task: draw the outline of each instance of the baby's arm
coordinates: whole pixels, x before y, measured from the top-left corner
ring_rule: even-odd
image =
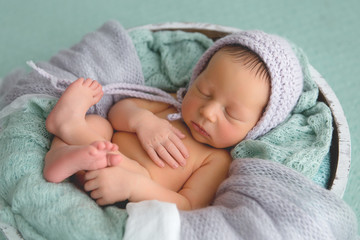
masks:
[[[174,127],[166,120],[157,117],[154,113],[160,112],[168,108],[168,105],[163,103],[147,101],[146,100],[130,98],[122,100],[115,104],[109,111],[108,118],[114,129],[119,131],[134,132],[136,133],[144,149],[155,163],[160,167],[164,167],[164,161],[174,168],[178,167],[180,163],[183,167],[187,161],[184,159],[188,157],[188,152],[181,139],[185,137],[185,136],[181,131]]]
[[[179,192],[175,192],[165,188],[158,184],[148,177],[133,171],[130,171],[120,165],[116,166],[88,172],[85,177],[85,191],[91,191],[91,197],[95,199],[99,205],[103,205],[110,204],[128,199],[132,202],[137,202],[145,200],[156,200],[175,203],[180,210],[189,210],[204,207],[210,204],[220,183],[227,177],[229,167],[231,160],[230,155],[224,150],[219,150],[209,156],[201,167],[196,170],[187,181]]]
[[[232,159],[230,155],[227,150],[221,149],[214,149],[214,152],[208,156],[208,157],[203,163],[191,176],[186,182],[183,187],[178,193],[184,197],[189,201],[190,205],[190,209],[195,209],[205,207],[209,205],[212,201],[220,184],[228,177],[228,173],[229,169]],[[179,209],[184,209],[180,207]]]

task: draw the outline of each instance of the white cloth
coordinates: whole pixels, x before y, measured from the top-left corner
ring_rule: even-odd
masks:
[[[136,203],[128,203],[126,207],[129,216],[126,224],[125,231],[124,240],[143,240],[154,239],[163,240],[161,239],[170,240],[180,240],[180,218],[178,210],[175,204],[157,201],[155,200],[149,200]]]
[[[3,223],[0,222],[0,239],[9,240],[23,240],[23,239],[17,230],[11,226],[7,224]]]

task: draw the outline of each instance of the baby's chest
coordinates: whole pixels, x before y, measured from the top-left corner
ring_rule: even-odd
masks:
[[[192,174],[195,171],[203,164],[209,154],[210,148],[197,142],[187,133],[187,129],[177,126],[187,135],[183,142],[189,152],[189,157],[185,166],[174,169],[167,165],[163,168],[158,167],[150,158],[143,148],[135,133],[118,132],[113,135],[113,142],[119,146],[119,151],[128,157],[137,162],[147,170],[154,181],[165,187],[174,191],[179,191]]]

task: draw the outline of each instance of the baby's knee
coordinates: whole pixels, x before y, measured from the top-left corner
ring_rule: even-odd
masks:
[[[85,118],[88,125],[90,127],[96,132],[100,135],[104,137],[106,140],[110,141],[112,137],[113,133],[113,129],[112,126],[108,120],[98,115],[86,115],[86,117]]]

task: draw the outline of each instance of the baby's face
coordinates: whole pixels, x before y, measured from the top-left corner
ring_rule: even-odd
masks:
[[[190,87],[184,98],[182,105],[182,115],[185,122],[189,128],[193,137],[198,141],[212,146],[218,148],[225,148],[233,146],[243,140],[247,134],[256,124],[260,118],[267,103],[270,95],[270,83],[264,79],[255,75],[255,70],[251,70],[241,63],[235,62],[232,56],[220,50],[211,59],[207,67],[197,78]]]

